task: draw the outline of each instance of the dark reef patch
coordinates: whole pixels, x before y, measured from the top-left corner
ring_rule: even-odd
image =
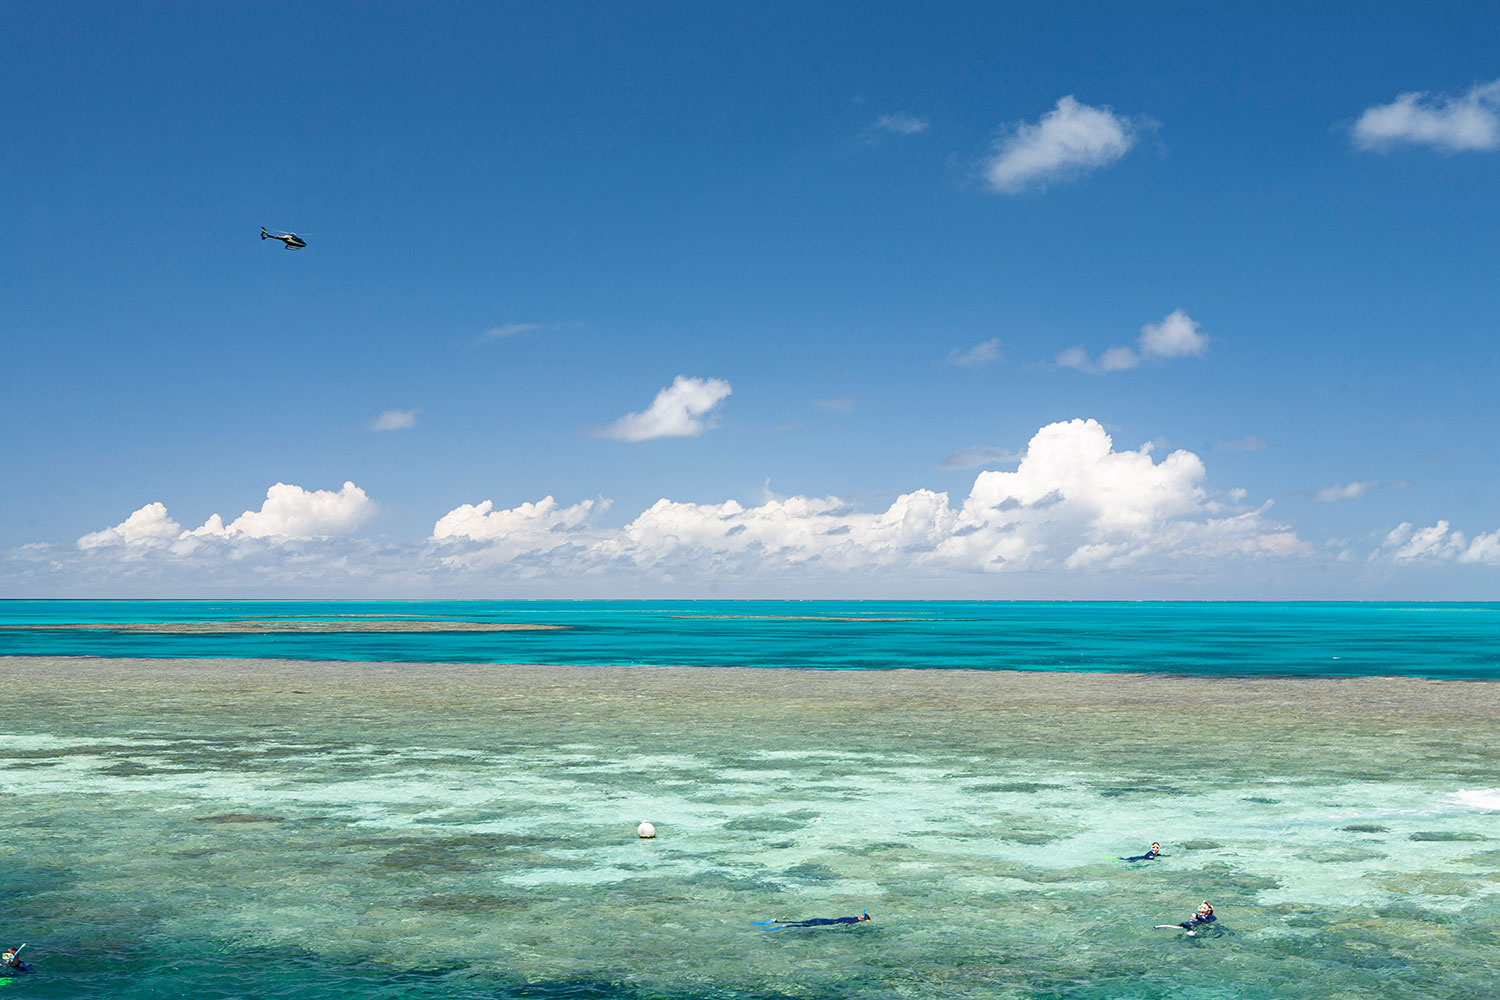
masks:
[[[262,813],[225,813],[206,816],[193,817],[193,822],[221,824],[244,824],[277,823],[284,822],[284,817]]]

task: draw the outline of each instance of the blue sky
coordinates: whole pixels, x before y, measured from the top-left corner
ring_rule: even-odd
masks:
[[[10,444],[0,517],[0,595],[797,596],[1500,598],[1500,467],[1496,447],[1500,87],[1500,16],[1491,5],[951,4],[926,12],[911,5],[135,5],[7,3],[0,13],[9,238],[0,247],[0,412]],[[311,233],[297,254],[258,238],[260,226]]]

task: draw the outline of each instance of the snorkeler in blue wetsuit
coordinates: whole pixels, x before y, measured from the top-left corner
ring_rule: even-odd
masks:
[[[849,916],[837,918],[816,918],[804,920],[794,920],[790,921],[781,919],[762,922],[773,926],[762,926],[762,931],[771,931],[783,929],[790,927],[818,927],[838,925],[850,925],[872,920],[867,911],[863,911],[859,916]]]
[[[29,965],[18,957],[19,950],[27,946],[24,944],[16,948],[8,948],[0,952],[0,974],[5,974],[13,972],[22,973],[28,973],[33,971]]]
[[[1187,931],[1188,936],[1195,935],[1198,928],[1216,921],[1212,904],[1204,900],[1198,907],[1195,915],[1188,920],[1177,924],[1171,924],[1155,925],[1156,929],[1181,929]]]
[[[1142,855],[1120,858],[1128,862],[1136,862],[1148,860],[1153,860],[1161,856],[1161,847],[1159,843],[1153,842],[1150,847],[1149,851]]]
[[[1205,924],[1214,922],[1216,918],[1214,914],[1212,905],[1206,901],[1200,904],[1195,915],[1187,921],[1185,921],[1178,925],[1187,930]]]

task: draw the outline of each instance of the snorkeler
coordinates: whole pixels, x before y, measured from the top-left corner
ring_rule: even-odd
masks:
[[[1204,900],[1198,907],[1196,914],[1187,921],[1178,925],[1187,929],[1216,921],[1212,904]]]
[[[18,957],[19,952],[27,945],[23,943],[20,947],[7,948],[0,952],[0,967],[16,972],[27,973],[32,971],[31,967]]]
[[[1161,856],[1161,847],[1159,843],[1153,842],[1150,847],[1149,851],[1141,855],[1121,858],[1128,862],[1136,862],[1155,859]]]
[[[1200,903],[1195,914],[1189,920],[1176,924],[1155,925],[1156,929],[1179,929],[1186,930],[1189,935],[1194,935],[1197,928],[1216,921],[1212,904],[1205,901]]]
[[[771,931],[783,929],[789,927],[817,927],[837,925],[850,925],[872,920],[867,911],[862,911],[859,916],[848,916],[837,918],[816,918],[804,920],[789,920],[777,919],[769,921],[758,922],[757,926],[768,924],[773,926],[761,926],[762,931]]]

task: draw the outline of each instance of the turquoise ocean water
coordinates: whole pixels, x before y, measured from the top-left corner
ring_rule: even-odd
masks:
[[[796,603],[5,602],[0,625],[127,624],[128,629],[0,629],[0,780],[0,938],[26,948],[37,972],[0,984],[15,997],[757,1000],[962,997],[983,1000],[1272,1000],[1494,996],[1500,923],[1500,605]],[[565,625],[550,632],[378,632],[384,620]],[[867,908],[875,919],[853,928],[761,933],[755,920],[846,915]],[[1184,919],[1203,898],[1217,906],[1217,931],[1193,938],[1152,925]],[[1123,862],[1155,839],[1167,855],[1149,864]],[[656,840],[635,837],[640,820],[656,823]]]
[[[228,602],[0,601],[0,625],[134,622],[208,622],[235,619],[418,616],[424,619],[563,625],[562,631],[501,633],[133,634],[110,631],[0,632],[0,654],[177,657],[271,657],[350,660],[788,667],[867,669],[887,668],[1161,672],[1207,675],[1412,676],[1454,679],[1500,679],[1500,604],[953,602]]]

